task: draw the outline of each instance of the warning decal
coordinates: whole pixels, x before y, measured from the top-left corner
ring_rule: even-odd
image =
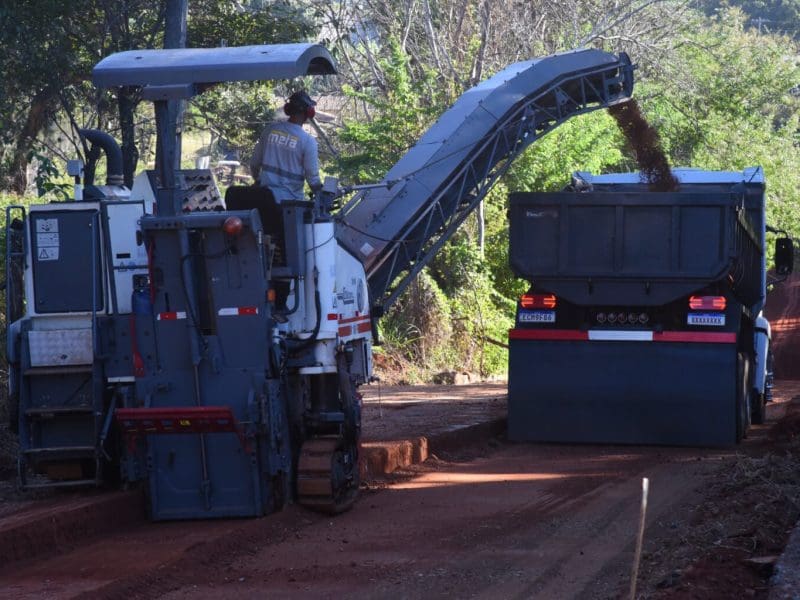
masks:
[[[57,217],[50,219],[40,219],[36,220],[36,244],[37,248],[36,255],[38,261],[59,261],[60,237]]]
[[[60,245],[60,238],[58,233],[37,233],[36,235],[38,247],[56,247]]]
[[[58,218],[52,218],[50,219],[36,219],[36,233],[58,233]]]
[[[38,249],[37,254],[37,259],[40,261],[55,261],[59,259],[59,247],[43,247]]]

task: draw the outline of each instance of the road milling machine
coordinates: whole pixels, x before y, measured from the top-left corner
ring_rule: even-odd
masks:
[[[370,380],[376,321],[478,204],[522,149],[570,117],[629,99],[634,72],[627,55],[579,50],[514,64],[463,94],[377,184],[359,189],[339,210],[331,212],[331,199],[343,190],[332,180],[311,200],[269,204],[261,187],[232,186],[222,198],[210,170],[179,168],[180,143],[169,103],[190,99],[217,83],[335,74],[335,63],[325,48],[308,43],[231,48],[128,51],[108,56],[95,66],[92,80],[97,87],[137,86],[154,105],[158,136],[155,168],[138,175],[131,189],[122,186],[120,149],[111,137],[99,131],[83,131],[84,138],[105,152],[108,175],[105,186],[84,175],[73,201],[7,209],[8,350],[13,427],[20,433],[19,476],[22,487],[98,485],[115,479],[144,485],[150,517],[156,520],[255,516],[279,509],[288,500],[333,514],[351,507],[359,488],[360,385]]]

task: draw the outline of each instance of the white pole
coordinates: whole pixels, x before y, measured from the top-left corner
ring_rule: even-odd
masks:
[[[631,579],[630,594],[629,596],[630,600],[635,600],[636,594],[636,588],[640,561],[643,542],[649,485],[649,478],[642,478],[642,497],[639,526],[638,531]]]

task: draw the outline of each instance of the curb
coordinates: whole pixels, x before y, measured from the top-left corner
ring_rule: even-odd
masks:
[[[368,480],[392,473],[396,470],[423,462],[436,452],[458,451],[464,447],[504,433],[506,429],[507,421],[505,417],[440,433],[429,437],[425,436],[403,440],[362,442],[360,464],[362,479]]]
[[[132,492],[116,492],[77,500],[69,504],[53,504],[44,508],[9,516],[0,523],[0,565],[58,552],[64,547],[81,540],[120,529],[131,524],[145,520],[141,493]]]

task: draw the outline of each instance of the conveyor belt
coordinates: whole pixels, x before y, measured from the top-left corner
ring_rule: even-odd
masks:
[[[395,165],[383,180],[396,183],[390,187],[365,190],[353,198],[341,211],[337,231],[337,240],[365,263],[373,304],[378,315],[389,306],[477,205],[520,152],[537,139],[570,117],[627,100],[633,88],[632,66],[626,54],[615,55],[591,49],[568,52],[514,64],[463,94]]]

